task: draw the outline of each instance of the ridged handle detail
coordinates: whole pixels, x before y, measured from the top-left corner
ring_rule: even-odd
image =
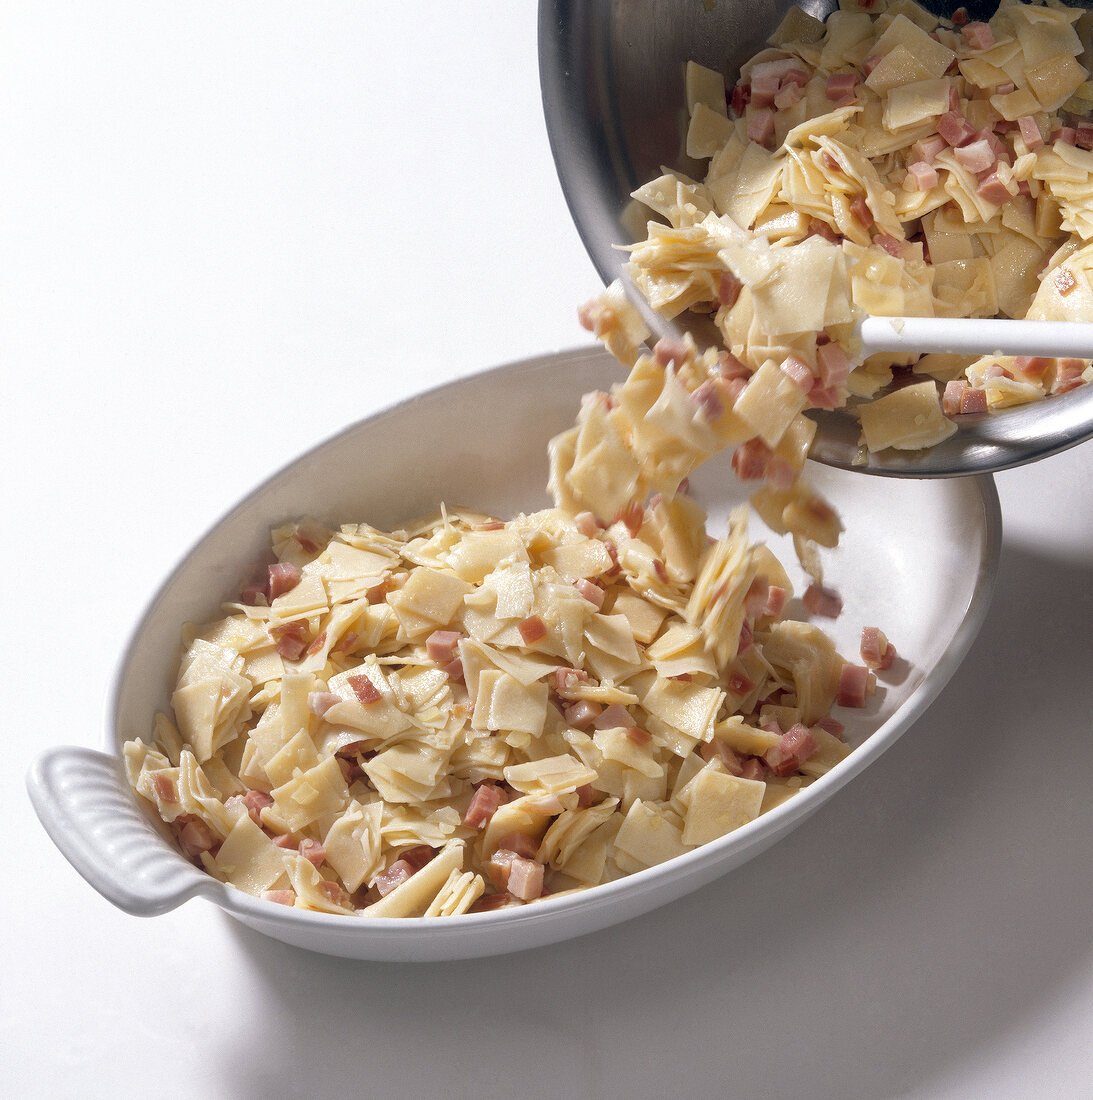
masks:
[[[107,900],[130,914],[149,916],[166,912],[207,889],[211,879],[173,850],[139,810],[118,757],[81,747],[61,746],[48,751],[39,758],[27,777],[28,792],[37,815],[53,842],[78,873]]]

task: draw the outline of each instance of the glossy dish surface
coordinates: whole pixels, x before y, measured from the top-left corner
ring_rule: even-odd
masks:
[[[192,548],[157,593],[132,637],[117,674],[104,753],[61,747],[40,758],[28,781],[36,811],[59,849],[94,888],[125,911],[150,916],[200,896],[245,924],[283,942],[334,955],[371,960],[420,961],[479,957],[535,947],[605,928],[680,897],[747,861],[799,824],[912,726],[957,668],[986,616],[1002,534],[997,497],[991,477],[893,483],[814,466],[809,475],[840,509],[846,528],[842,546],[825,557],[828,581],[844,596],[845,611],[829,629],[843,655],[853,659],[862,625],[880,625],[907,661],[903,674],[885,680],[865,711],[841,713],[855,752],[805,791],[737,831],[672,861],[587,891],[516,908],[452,918],[356,919],[290,909],[252,898],[209,877],[178,853],[124,781],[118,753],[125,739],[148,735],[155,711],[165,707],[174,681],[182,623],[213,618],[255,562],[264,560],[270,525],[306,514],[331,522],[363,521],[391,527],[444,503],[480,508],[502,517],[546,505],[547,439],[571,424],[582,393],[620,381],[623,369],[603,351],[581,350],[512,363],[427,392],[360,422],[294,461],[245,498]],[[707,463],[691,480],[692,493],[709,512],[713,531],[746,495],[724,455]],[[766,539],[787,566],[794,560],[791,550],[773,535]],[[767,537],[756,519],[752,537]]]

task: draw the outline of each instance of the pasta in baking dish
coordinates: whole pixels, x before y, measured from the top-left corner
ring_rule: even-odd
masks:
[[[734,512],[722,537],[711,537],[703,510],[687,494],[654,494],[645,508],[632,502],[612,521],[558,507],[501,521],[475,512],[448,509],[399,531],[383,532],[362,524],[329,530],[307,520],[273,531],[274,563],[217,622],[188,629],[170,716],[159,714],[149,739],[125,744],[129,780],[171,828],[184,852],[218,878],[255,896],[322,912],[376,916],[444,916],[516,904],[605,882],[671,858],[743,825],[822,775],[850,752],[832,708],[864,705],[875,684],[869,666],[844,661],[820,626],[784,617],[792,583],[768,546],[749,541],[746,508]],[[872,667],[890,663],[895,649],[875,631]],[[838,612],[806,599],[820,614]]]

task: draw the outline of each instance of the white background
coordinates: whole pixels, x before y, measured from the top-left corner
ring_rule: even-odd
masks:
[[[0,15],[0,286],[1,290],[0,539],[5,932],[0,943],[0,1094],[15,1097],[521,1096],[1090,1097],[1093,1033],[1093,683],[1089,626],[1093,602],[1093,496],[1089,446],[997,478],[1007,531],[995,603],[973,651],[925,719],[804,827],[749,865],[688,898],[613,930],[526,954],[468,963],[402,966],[337,961],[264,940],[199,900],[157,919],[136,919],[112,908],[78,877],[45,837],[24,794],[25,771],[47,745],[100,745],[109,680],[132,623],[177,556],[258,480],[331,432],[405,395],[494,364],[587,342],[574,309],[600,285],[566,213],[540,111],[533,4],[527,3],[12,3]]]

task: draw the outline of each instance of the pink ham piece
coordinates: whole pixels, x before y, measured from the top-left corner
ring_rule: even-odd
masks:
[[[764,754],[763,760],[775,775],[784,777],[798,772],[803,764],[818,748],[818,742],[809,728],[801,723],[796,723],[780,737],[779,741]]]
[[[644,745],[648,744],[652,741],[652,737],[651,733],[642,727],[634,725],[629,725],[625,727],[625,733],[628,739],[635,744],[640,745]]]
[[[600,704],[587,700],[579,700],[564,708],[563,715],[567,723],[575,729],[582,730],[589,728],[601,711]]]
[[[207,824],[199,818],[192,817],[185,821],[180,830],[178,836],[179,842],[185,854],[192,859],[198,857],[201,853],[211,851],[218,843],[217,838]]]
[[[309,711],[319,717],[323,717],[326,712],[341,701],[341,697],[334,693],[325,691],[317,691],[308,693],[307,702]]]
[[[458,631],[442,630],[437,629],[426,638],[426,650],[430,659],[441,665],[453,661],[459,654],[459,643],[462,636]]]
[[[298,848],[298,843],[294,837],[290,834],[280,834],[272,838],[272,843],[277,847],[284,850],[296,851]]]
[[[326,856],[325,849],[322,843],[317,840],[306,838],[300,841],[299,848],[299,854],[310,862],[314,867],[319,868],[325,860]]]
[[[819,585],[811,583],[802,596],[802,601],[811,614],[834,619],[842,613],[842,601],[837,592]]]
[[[959,147],[974,138],[975,132],[964,116],[959,111],[949,111],[940,116],[937,127],[938,133],[950,147]]]
[[[518,625],[518,630],[525,645],[530,645],[544,638],[547,634],[547,627],[539,616],[533,615],[521,621]]]
[[[583,511],[574,516],[574,522],[576,527],[579,532],[589,538],[596,537],[601,529],[593,513],[589,511]]]
[[[1017,356],[1014,362],[1015,369],[1027,378],[1041,378],[1054,363],[1054,359],[1046,357]]]
[[[820,381],[824,387],[835,388],[846,385],[851,363],[840,345],[834,342],[828,342],[817,347],[817,370]]]
[[[969,386],[961,395],[960,415],[978,414],[987,412],[988,407],[986,391],[979,389],[975,389]]]
[[[874,222],[874,216],[866,201],[864,196],[858,195],[850,202],[849,206],[851,215],[864,227],[868,228],[872,226]]]
[[[718,299],[720,304],[731,308],[736,302],[743,287],[742,281],[731,271],[725,271],[720,275],[718,283]]]
[[[378,874],[373,884],[381,896],[385,896],[412,876],[414,869],[405,859],[398,859],[386,869]]]
[[[974,21],[966,23],[961,29],[961,35],[973,50],[986,50],[996,43],[992,29],[986,22]]]
[[[608,334],[615,330],[618,325],[618,316],[608,305],[593,299],[578,308],[578,320],[581,326],[598,338]]]
[[[544,883],[544,865],[536,861],[517,855],[509,863],[505,887],[510,894],[523,901],[532,901],[542,895]]]
[[[298,568],[290,562],[277,562],[268,567],[267,593],[270,603],[279,596],[293,589],[299,583],[301,576]]]
[[[882,233],[878,233],[873,239],[873,243],[880,247],[890,255],[896,258],[900,258],[903,254],[904,242],[888,234]]]
[[[762,613],[766,616],[776,617],[782,613],[788,594],[787,590],[783,587],[771,585],[768,589],[767,601]]]
[[[171,777],[161,772],[154,772],[151,777],[154,790],[158,801],[163,804],[171,805],[179,802],[174,782]],[[242,796],[232,796],[240,799]],[[232,802],[229,797],[228,802]]]
[[[879,628],[867,626],[862,629],[860,644],[860,653],[863,661],[868,668],[875,670],[884,670],[891,667],[897,656],[895,648]]]
[[[1016,188],[1012,189],[1000,179],[996,171],[987,171],[980,176],[976,194],[988,202],[1000,206],[1012,200],[1017,193]]]
[[[294,620],[290,622],[270,627],[269,632],[275,643],[278,654],[285,659],[291,661],[298,661],[304,656],[310,643],[308,635],[308,625],[306,620]]]
[[[574,585],[583,598],[594,605],[598,609],[602,607],[605,597],[605,590],[587,578],[579,578]]]
[[[710,378],[703,381],[691,394],[691,398],[696,404],[700,412],[707,421],[716,422],[723,414],[725,410],[725,401],[723,397],[723,388],[725,384],[718,379]]]
[[[503,791],[495,784],[488,782],[483,782],[477,786],[462,820],[463,825],[470,828],[481,829],[487,825],[495,812],[506,800]]]
[[[928,192],[938,185],[939,177],[936,169],[929,163],[925,161],[917,161],[908,165],[906,178],[904,184],[905,189],[912,191]]]
[[[806,393],[812,388],[815,377],[810,366],[797,356],[791,354],[781,363],[781,371]]]
[[[598,730],[631,726],[634,720],[626,707],[618,703],[612,703],[606,707],[594,718],[592,725]]]
[[[847,99],[855,96],[859,77],[854,73],[837,73],[829,76],[826,81],[825,90],[826,97],[837,104]]]
[[[1072,358],[1059,359],[1055,381],[1052,388],[1052,393],[1057,395],[1074,389],[1083,384],[1083,377],[1086,366],[1086,361]]]
[[[590,678],[585,670],[569,668],[556,668],[551,672],[550,677],[554,691],[564,697],[573,693]]]
[[[707,763],[717,758],[729,774],[740,776],[743,769],[743,757],[723,741],[715,737],[712,741],[701,744],[699,750],[701,756]]]
[[[954,154],[957,160],[963,167],[976,174],[990,170],[995,166],[998,158],[994,150],[986,139],[981,138],[954,149]]]
[[[758,108],[749,108],[749,116],[747,124],[747,135],[748,139],[762,146],[767,146],[773,137],[775,129],[775,121],[774,114],[767,106]]]
[[[866,666],[846,663],[841,668],[837,696],[837,701],[840,706],[856,708],[861,708],[865,706],[867,696],[871,689],[871,672]]]
[[[813,728],[819,728],[836,737],[842,739],[845,728],[842,723],[830,716],[824,716],[817,720]]]
[[[654,359],[662,368],[667,369],[673,366],[677,368],[683,365],[687,358],[688,352],[688,347],[682,340],[666,338],[659,339],[654,347],[653,352]]]
[[[533,837],[523,832],[513,832],[501,838],[498,845],[499,849],[508,851],[516,855],[526,858],[533,858],[538,850],[538,841]]]
[[[741,778],[759,781],[765,781],[768,775],[769,770],[763,760],[756,757],[748,757],[742,761],[738,775]]]
[[[373,704],[382,698],[381,693],[367,674],[361,673],[347,676],[346,680],[360,703],[365,706]]]
[[[262,900],[269,901],[278,904],[289,906],[294,906],[296,894],[291,890],[287,889],[281,890],[266,890],[262,891],[260,896]]]
[[[242,796],[242,800],[247,809],[249,815],[255,824],[262,826],[261,813],[265,809],[274,805],[274,799],[268,793],[254,789],[250,789]]]
[[[737,447],[733,453],[731,463],[736,476],[742,480],[758,480],[764,478],[773,452],[770,447],[757,437],[753,437]]]
[[[937,154],[948,148],[949,144],[937,133],[915,142],[911,147],[910,154],[913,162],[926,164],[932,166]]]
[[[961,414],[961,403],[964,393],[969,389],[968,382],[958,379],[954,379],[947,382],[942,397],[942,410],[948,416],[955,416]]]

